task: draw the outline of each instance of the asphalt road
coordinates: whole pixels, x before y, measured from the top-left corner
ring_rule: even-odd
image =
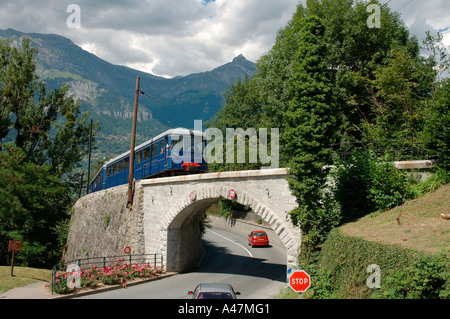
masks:
[[[79,297],[85,299],[190,299],[189,290],[194,290],[197,284],[204,282],[227,283],[231,284],[235,290],[241,292],[239,299],[261,299],[272,298],[277,295],[286,284],[286,251],[276,246],[251,248],[247,243],[247,237],[242,235],[219,228],[209,228],[204,237],[205,245],[207,252],[201,266],[194,271],[189,273],[181,274],[155,281],[126,288]]]

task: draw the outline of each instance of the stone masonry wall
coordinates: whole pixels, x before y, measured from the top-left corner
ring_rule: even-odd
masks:
[[[70,230],[68,235],[67,248],[64,258],[66,262],[82,258],[86,258],[124,255],[124,247],[130,246],[132,254],[141,254],[145,253],[145,247],[143,226],[142,189],[137,182],[135,193],[133,206],[131,210],[126,207],[127,203],[127,195],[128,185],[125,185],[86,195],[77,201],[73,208]]]

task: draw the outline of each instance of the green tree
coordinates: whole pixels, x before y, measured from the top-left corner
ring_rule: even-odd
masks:
[[[375,80],[375,70],[381,72],[388,59],[392,59],[392,51],[394,47],[404,48],[409,59],[416,60],[419,55],[418,40],[409,37],[409,32],[397,13],[391,12],[388,6],[376,1],[370,2],[380,4],[382,27],[370,29],[367,25],[368,14],[366,1],[344,0],[308,0],[305,5],[299,4],[295,13],[286,26],[278,31],[274,47],[258,60],[256,74],[249,80],[238,85],[251,92],[252,108],[250,114],[257,114],[252,120],[259,127],[278,127],[283,138],[285,125],[283,114],[288,110],[289,104],[293,97],[290,86],[295,70],[296,56],[299,46],[299,34],[298,23],[303,17],[316,16],[320,18],[325,28],[324,39],[327,49],[325,60],[334,82],[333,91],[333,102],[338,113],[337,120],[337,132],[340,140],[344,142],[360,142],[363,137],[363,124],[377,122],[377,105],[373,103],[373,98],[377,91]],[[233,124],[248,117],[244,108],[242,114],[230,116],[230,112],[219,113],[215,121],[223,126],[234,127]],[[243,89],[228,91],[226,100],[233,100],[234,93],[239,97],[245,97]],[[282,157],[291,157],[283,143],[280,147]],[[414,67],[424,68],[418,63],[414,63]],[[234,104],[234,110],[239,111],[238,104]]]
[[[371,146],[388,150],[393,149],[403,149],[414,146],[418,149],[422,143],[425,120],[427,116],[424,101],[430,98],[436,73],[433,69],[434,65],[431,60],[412,55],[408,51],[406,47],[394,47],[385,62],[375,69],[371,89],[372,109],[370,119],[366,118],[363,123],[364,138]],[[404,156],[411,157],[411,153]]]
[[[247,77],[243,80],[239,79],[235,83],[230,85],[229,89],[224,94],[225,102],[222,108],[215,117],[211,121],[213,126],[222,130],[223,132],[228,127],[236,128],[239,127],[245,129],[252,127],[258,127],[261,115],[261,109],[256,98],[254,84]]]
[[[429,155],[436,156],[439,161],[437,165],[450,174],[450,79],[445,79],[438,85],[434,98],[428,101],[428,115],[425,131],[425,146]]]
[[[29,39],[24,38],[18,45],[13,45],[11,40],[0,41],[0,139],[10,136],[14,141],[3,146],[0,155],[0,262],[7,263],[9,253],[5,251],[8,239],[23,239],[23,248],[17,259],[24,265],[39,267],[52,266],[60,256],[62,245],[68,224],[68,209],[76,192],[79,179],[74,170],[80,166],[83,158],[88,153],[90,125],[86,124],[89,113],[81,114],[79,103],[69,96],[67,86],[47,92],[45,85],[36,75],[35,56],[38,50],[31,46]],[[99,128],[96,122],[95,129]]]
[[[249,132],[243,137],[245,144],[245,163],[238,163],[237,159],[238,149],[238,137],[235,137],[234,146],[234,164],[230,163],[226,163],[226,152],[223,152],[223,164],[208,163],[208,169],[214,171],[252,169],[256,169],[263,165],[262,163],[249,163],[250,146],[254,152],[258,151],[257,146],[253,142],[259,143],[258,129],[262,127],[264,122],[262,118],[264,113],[258,101],[256,94],[256,87],[254,82],[246,77],[244,80],[238,79],[236,83],[230,85],[229,89],[224,94],[225,102],[222,108],[218,113],[210,122],[206,124],[210,127],[219,128],[222,132],[222,136],[227,136],[227,128],[236,129],[242,129],[244,133]],[[224,138],[223,145],[223,150],[227,149],[226,141]],[[272,140],[268,131],[268,141]]]
[[[304,244],[310,248],[318,244],[324,240],[324,236],[333,226],[335,222],[326,220],[329,212],[324,203],[324,191],[327,173],[326,165],[332,164],[332,150],[330,146],[335,135],[336,116],[333,102],[331,73],[327,66],[326,59],[327,49],[324,36],[325,28],[318,17],[308,17],[298,21],[298,36],[299,48],[296,54],[292,80],[288,83],[293,97],[289,104],[289,109],[284,115],[286,126],[283,138],[287,150],[292,156],[288,171],[296,177],[288,179],[293,195],[296,196],[299,207],[291,212],[294,223],[300,222],[301,229],[305,237]]]
[[[0,41],[0,50],[1,54],[0,63],[0,112],[3,116],[0,122],[0,138],[4,138],[11,130],[15,138],[15,145],[24,150],[28,160],[39,165],[49,164],[53,173],[62,176],[69,173],[78,166],[82,159],[88,152],[90,126],[86,123],[89,113],[81,115],[79,103],[74,101],[73,97],[67,95],[68,90],[67,86],[47,92],[44,83],[39,80],[36,74],[35,57],[37,50],[31,46],[29,39],[24,38],[20,47],[14,47],[9,39]],[[94,129],[99,129],[98,122]]]
[[[260,106],[264,113],[261,117],[269,127],[280,127],[282,136],[284,132],[283,114],[289,108],[289,102],[292,98],[289,83],[293,76],[296,53],[299,46],[298,21],[304,17],[316,16],[320,18],[325,28],[324,37],[327,48],[325,59],[329,70],[333,73],[334,83],[333,94],[338,113],[338,131],[340,139],[352,142],[360,141],[362,137],[362,130],[361,125],[366,120],[372,121],[374,115],[372,111],[372,99],[374,72],[387,59],[394,45],[407,47],[411,56],[418,56],[417,43],[416,39],[410,38],[408,30],[400,19],[398,14],[390,11],[389,7],[377,1],[371,2],[380,5],[382,27],[372,29],[367,26],[368,13],[366,1],[344,0],[308,0],[305,5],[300,3],[295,13],[287,25],[278,32],[275,44],[270,51],[257,62],[257,71],[252,79],[257,89],[257,98]]]
[[[23,248],[17,255],[17,259],[22,265],[34,267],[50,267],[55,264],[60,256],[61,248],[56,231],[57,224],[68,219],[67,208],[71,201],[68,189],[58,176],[51,173],[51,167],[47,165],[41,166],[27,161],[24,151],[8,143],[5,147],[6,152],[0,152],[0,264],[9,264],[8,239],[19,239],[23,241]]]
[[[432,157],[436,156],[439,161],[438,166],[450,175],[450,114],[450,82],[449,78],[442,77],[444,73],[450,71],[450,58],[448,54],[448,47],[445,47],[442,42],[442,35],[439,34],[434,38],[428,31],[424,44],[424,49],[430,54],[429,58],[437,72],[437,80],[433,85],[430,97],[425,101],[424,116],[425,120],[424,139],[427,155]]]

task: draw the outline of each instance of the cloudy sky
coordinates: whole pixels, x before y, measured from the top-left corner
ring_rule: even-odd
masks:
[[[12,28],[23,32],[52,33],[65,36],[84,49],[111,63],[123,65],[158,75],[170,77],[206,71],[230,61],[237,55],[242,54],[251,61],[255,61],[272,47],[278,30],[284,27],[295,11],[298,3],[306,0],[115,0],[107,1],[87,0],[0,0],[0,29]],[[422,39],[428,29],[433,32],[442,31],[447,34],[445,44],[450,45],[450,0],[382,0],[394,11],[398,11],[411,32]]]

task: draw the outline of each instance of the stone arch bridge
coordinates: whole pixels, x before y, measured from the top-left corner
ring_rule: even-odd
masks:
[[[121,186],[87,195],[78,200],[74,207],[65,256],[66,261],[90,257],[123,255],[124,247],[130,247],[133,254],[144,254],[159,253],[163,255],[165,266],[168,271],[185,272],[195,268],[202,252],[202,247],[199,222],[207,208],[223,198],[233,200],[249,207],[267,223],[269,224],[286,248],[288,269],[296,266],[301,239],[300,229],[293,226],[288,213],[297,206],[296,200],[289,190],[286,168],[260,170],[225,172],[189,175],[136,181],[134,199],[132,210],[127,208],[127,185]]]

